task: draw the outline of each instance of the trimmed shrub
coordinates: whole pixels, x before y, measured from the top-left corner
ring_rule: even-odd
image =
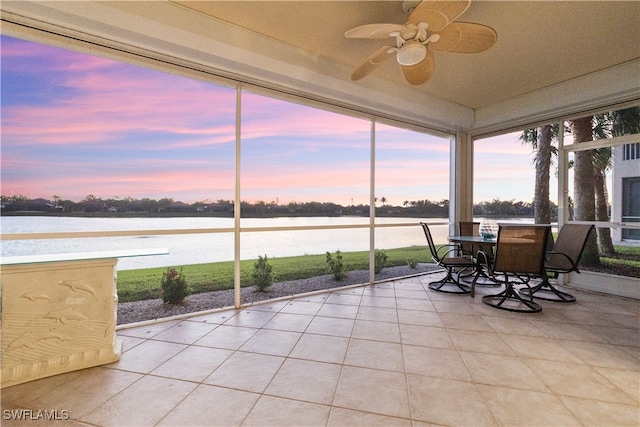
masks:
[[[183,302],[186,297],[190,294],[190,291],[186,280],[182,272],[182,268],[178,269],[171,267],[164,272],[161,283],[161,291],[163,300],[165,304],[179,304]]]
[[[343,280],[346,276],[347,272],[347,268],[344,264],[343,257],[340,251],[337,250],[334,257],[330,252],[326,251],[326,260],[329,266],[330,272],[334,276],[334,280],[338,281]]]
[[[375,274],[377,274],[381,272],[385,267],[387,263],[388,257],[385,251],[383,250],[375,250],[375,259],[374,270]]]
[[[268,261],[267,255],[265,253],[264,257],[259,256],[257,261],[254,264],[253,271],[251,275],[253,279],[253,283],[256,287],[258,291],[263,292],[272,284],[274,280],[274,276],[272,272],[272,267]]]

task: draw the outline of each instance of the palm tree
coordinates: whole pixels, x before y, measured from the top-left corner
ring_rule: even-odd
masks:
[[[611,132],[612,136],[619,136],[640,133],[640,107],[634,107],[616,111],[610,113],[612,125],[611,126]]]
[[[595,202],[596,206],[595,219],[598,221],[609,221],[609,203],[608,192],[606,182],[606,174],[611,168],[612,164],[611,160],[612,156],[611,151],[611,147],[607,147],[594,150],[594,155],[593,159],[594,165],[594,180]],[[597,234],[601,252],[606,255],[614,255],[615,251],[611,237],[611,233],[609,228],[597,228]]]
[[[599,115],[595,117],[595,124],[593,132],[595,137],[599,139],[637,133],[640,133],[640,107],[633,107],[627,109],[619,110]],[[594,156],[596,212],[596,220],[601,221],[610,221],[609,215],[608,192],[606,185],[606,172],[612,168],[612,156],[611,147],[594,150]],[[600,249],[603,254],[614,255],[615,251],[611,237],[610,229],[606,228],[598,228],[597,230]]]
[[[551,221],[551,213],[549,195],[550,169],[552,162],[552,155],[557,154],[557,150],[553,145],[553,141],[557,140],[558,130],[558,125],[544,125],[536,128],[525,130],[519,138],[523,143],[530,144],[536,152],[535,161],[535,178],[534,201],[534,222],[537,224],[549,224]]]
[[[575,152],[573,164],[574,172],[574,220],[609,221],[608,191],[606,185],[606,174],[611,167],[611,148]],[[534,201],[534,214],[536,223],[548,223],[550,219],[550,208],[548,203],[549,172],[553,153],[557,152],[552,144],[557,135],[557,128],[548,125],[524,131],[520,138],[523,142],[531,145],[536,151],[535,163],[536,169],[536,183]],[[640,106],[595,116],[591,116],[570,121],[569,125],[576,144],[591,141],[594,137],[603,138],[640,132]],[[582,259],[584,264],[595,265],[599,264],[598,243],[603,254],[614,254],[614,249],[609,228],[597,228],[597,240],[595,235],[590,239]]]
[[[575,220],[582,221],[593,221],[596,219],[594,154],[592,150],[585,150],[574,152],[574,210]],[[593,116],[588,116],[569,121],[569,125],[574,138],[574,143],[579,144],[593,140]],[[597,240],[595,234],[591,234],[582,256],[582,263],[591,266],[598,265],[600,262],[598,251]]]
[[[609,221],[609,202],[608,191],[606,183],[606,178],[607,172],[612,168],[612,153],[610,147],[593,150],[594,174],[594,184],[596,211],[595,217],[597,221]],[[611,127],[612,123],[609,114],[602,114],[594,116],[593,136],[597,139],[607,138],[611,136]],[[614,255],[615,253],[611,237],[611,233],[609,228],[597,228],[596,231],[601,253],[608,255]]]

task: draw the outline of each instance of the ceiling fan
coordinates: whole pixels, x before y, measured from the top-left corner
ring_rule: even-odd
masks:
[[[481,52],[491,47],[497,39],[497,34],[492,28],[480,24],[464,22],[452,22],[468,9],[471,0],[448,1],[444,0],[424,0],[420,2],[412,1],[403,1],[403,10],[409,14],[407,24],[369,24],[356,27],[346,32],[344,37],[375,39],[395,38],[395,46],[383,46],[368,57],[351,75],[351,80],[358,80],[368,75],[383,63],[394,56],[401,67],[405,78],[411,85],[420,85],[427,81],[432,75],[435,69],[434,52],[474,53]]]

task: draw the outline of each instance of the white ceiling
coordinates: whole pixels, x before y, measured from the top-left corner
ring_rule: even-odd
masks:
[[[487,51],[475,54],[436,53],[436,73],[428,82],[413,89],[475,109],[633,60],[640,57],[640,2],[592,1],[475,1],[458,20],[483,24],[494,28],[498,35],[498,42]],[[184,1],[179,3],[212,16],[342,64],[354,69],[379,47],[389,44],[386,40],[345,39],[344,32],[354,27],[371,23],[406,23],[407,17],[398,1]],[[390,61],[377,73],[379,77],[404,83],[398,64]]]
[[[405,23],[407,18],[399,1],[258,1],[66,2],[1,2],[3,18],[109,45],[152,51],[170,58],[188,61],[253,82],[263,82],[297,93],[334,101],[339,104],[366,106],[364,110],[384,112],[391,117],[405,117],[408,121],[430,125],[445,130],[464,130],[510,122],[544,118],[559,112],[576,111],[605,103],[640,99],[640,1],[494,1],[476,0],[458,20],[483,24],[494,28],[498,35],[497,43],[485,52],[474,54],[436,53],[436,72],[430,80],[417,87],[405,82],[399,67],[394,61],[387,62],[371,75],[357,82],[350,81],[350,73],[377,48],[386,44],[385,40],[345,39],[344,32],[356,26],[372,23]],[[31,31],[19,30],[5,23],[3,33],[32,36]]]

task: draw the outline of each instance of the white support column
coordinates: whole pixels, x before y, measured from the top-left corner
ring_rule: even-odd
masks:
[[[235,170],[235,189],[234,212],[234,308],[240,308],[241,304],[241,290],[240,257],[240,230],[241,208],[241,193],[240,189],[241,179],[241,97],[242,91],[240,86],[236,87],[236,119]]]
[[[568,166],[569,155],[568,151],[564,148],[564,122],[558,122],[558,186],[557,190],[558,204],[558,232],[562,226],[568,222],[569,218],[569,203],[568,174],[569,164]],[[567,274],[560,274],[557,280],[559,285],[563,285],[567,284],[570,276]]]
[[[375,140],[376,130],[375,125],[376,123],[374,118],[371,122],[370,141],[370,224],[369,233],[370,238],[369,271],[370,275],[369,280],[372,285],[375,281],[375,271],[374,267],[375,261],[375,202],[376,198],[375,191],[376,186],[375,185]]]
[[[559,126],[558,139],[558,186],[557,190],[558,204],[558,230],[569,220],[569,205],[568,201],[569,197],[568,182],[568,152],[564,147],[564,122],[561,122],[557,125]]]
[[[456,224],[461,221],[471,221],[473,218],[473,142],[471,137],[467,134],[459,131],[455,136],[451,138],[450,149],[450,191],[449,204],[450,202],[449,217],[450,225],[449,234],[456,234]]]

